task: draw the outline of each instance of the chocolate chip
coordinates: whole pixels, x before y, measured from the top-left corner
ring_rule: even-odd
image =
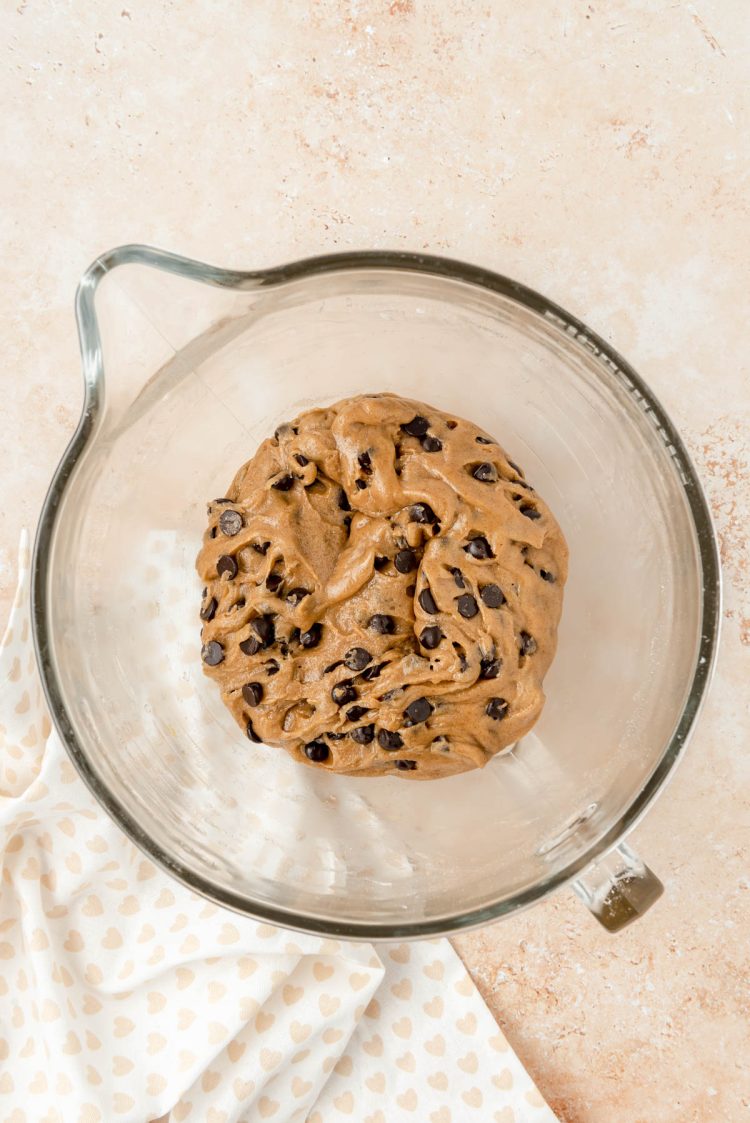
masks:
[[[465,594],[457,598],[457,608],[460,615],[468,620],[472,618],[478,613],[478,606],[474,597],[470,594]]]
[[[422,524],[432,524],[437,523],[438,519],[431,507],[428,504],[420,502],[412,505],[409,511],[410,521]]]
[[[246,599],[243,597],[239,597],[230,607],[227,611],[233,612],[237,611],[246,606]]]
[[[410,421],[401,425],[401,429],[409,435],[415,437],[423,437],[427,432],[429,428],[429,420],[422,415],[417,415]]]
[[[324,674],[330,673],[334,670],[343,663],[339,660],[331,664],[324,669]],[[296,637],[299,638],[299,633]]]
[[[395,633],[395,621],[393,617],[389,615],[380,613],[372,616],[369,621],[368,626],[377,633],[385,635],[389,635]]]
[[[488,717],[494,720],[500,720],[507,715],[509,708],[509,704],[505,699],[496,697],[490,699],[487,704],[485,711]]]
[[[490,657],[482,657],[480,661],[480,670],[479,679],[484,680],[488,680],[497,678],[502,667],[502,660]]]
[[[385,556],[376,556],[374,559],[374,567],[376,571],[381,571],[387,566],[389,559]]]
[[[260,640],[263,647],[266,648],[272,645],[275,639],[275,627],[273,617],[268,614],[255,618],[251,623],[251,627]]]
[[[441,451],[443,447],[442,443],[439,438],[432,435],[425,435],[421,441],[421,445],[424,451],[429,453],[433,453]]]
[[[338,501],[338,505],[339,509],[347,512],[352,510],[346,493],[342,488],[339,493]]]
[[[393,750],[403,747],[403,742],[402,738],[398,732],[381,729],[378,732],[378,742],[383,749],[389,750]]]
[[[465,588],[465,583],[463,575],[460,569],[456,567],[452,567],[450,571],[452,575],[457,586],[462,589]]]
[[[235,558],[230,555],[223,555],[219,557],[217,564],[217,574],[221,576],[226,574],[231,580],[238,574],[238,564]]]
[[[309,459],[302,454],[298,453],[299,454],[295,454],[295,461],[302,467],[306,467],[309,463]]]
[[[332,689],[331,694],[332,699],[338,705],[343,705],[355,701],[358,695],[356,690],[350,680],[345,680],[335,685]]]
[[[232,499],[225,497],[220,497],[222,498],[217,498],[212,501],[213,504],[218,505],[222,505],[232,503],[233,501]]]
[[[268,676],[272,676],[278,673],[280,669],[279,664],[276,660],[273,659],[268,661],[264,665],[264,671]]]
[[[512,470],[516,472],[517,475],[523,478],[524,477],[524,473],[520,467],[515,463],[512,460],[508,459],[508,463]]]
[[[407,574],[417,567],[417,556],[414,550],[409,549],[399,550],[394,559],[394,564],[397,571],[403,574]]]
[[[201,653],[201,657],[204,663],[209,666],[217,666],[224,660],[224,648],[218,641],[212,640],[202,646]]]
[[[353,647],[344,655],[343,660],[345,666],[351,670],[357,672],[362,671],[372,660],[372,655],[365,649],[361,647]]]
[[[368,485],[366,481],[361,479],[355,480],[355,485],[357,489],[362,490],[366,489]]]
[[[383,669],[388,665],[386,661],[379,664],[368,667],[362,672],[360,676],[363,681],[370,682],[379,677]]]
[[[372,475],[372,467],[371,458],[369,452],[366,451],[358,455],[358,463],[362,472],[366,475]]]
[[[363,745],[370,744],[374,738],[374,724],[369,724],[355,729],[351,732],[351,739],[359,744]]]
[[[241,514],[235,510],[227,510],[221,513],[219,520],[219,526],[223,534],[230,536],[236,535],[243,528],[243,519]]]
[[[419,639],[422,646],[429,650],[436,649],[443,637],[439,627],[435,626],[427,626],[420,634]]]
[[[255,636],[251,636],[240,643],[239,646],[241,651],[248,656],[252,656],[258,653],[261,648],[261,643]]]
[[[252,721],[248,719],[246,726],[246,735],[252,742],[259,743],[261,742],[261,739],[256,732],[253,726]]]
[[[288,591],[285,598],[285,600],[293,607],[298,605],[306,596],[310,595],[310,591],[301,587],[297,587]]]
[[[527,631],[521,631],[520,636],[519,652],[521,656],[528,656],[534,654],[537,649],[537,642]]]
[[[210,529],[209,535],[211,539],[215,539],[216,538],[217,530],[216,526],[212,526]]]
[[[200,617],[202,620],[207,622],[213,619],[218,605],[216,598],[212,597],[209,601],[202,606],[200,612]]]
[[[316,740],[309,743],[304,746],[304,753],[309,760],[316,763],[320,763],[329,758],[330,751],[327,745],[323,741]]]
[[[283,492],[287,492],[293,487],[295,480],[294,476],[290,474],[287,474],[282,476],[272,483],[272,488]]]
[[[539,571],[539,576],[545,581],[549,583],[555,583],[556,579],[555,575],[551,572],[541,567]]]
[[[345,732],[333,732],[329,731],[324,735],[330,740],[336,742],[344,739],[349,735]]]
[[[252,543],[252,548],[257,552],[262,555],[266,554],[270,546],[270,542],[267,541],[262,543]]]
[[[481,599],[486,606],[490,608],[498,608],[506,603],[506,598],[501,589],[495,584],[487,584],[489,585],[480,586],[479,590]]]
[[[316,647],[320,642],[322,631],[322,625],[317,622],[312,624],[310,628],[306,631],[300,632],[299,641],[302,647],[308,649]]]
[[[497,482],[498,478],[497,470],[493,464],[489,462],[483,462],[476,466],[471,473],[474,478],[480,482],[491,483]]]
[[[263,687],[261,683],[255,681],[245,684],[242,688],[242,696],[248,706],[255,707],[259,704],[263,696]]]
[[[420,592],[418,600],[423,611],[429,614],[436,614],[439,610],[431,591],[429,588],[425,588]]]
[[[457,421],[453,420],[448,420],[446,423],[448,430],[455,430],[457,427]]]
[[[276,592],[281,584],[283,579],[283,574],[270,574],[266,581],[266,586],[270,592]]]
[[[401,771],[414,770],[418,769],[416,761],[412,760],[399,759],[394,762],[396,768]]]
[[[532,505],[524,504],[519,509],[521,514],[532,520],[536,520],[541,519],[542,515],[540,511]]]
[[[346,717],[348,721],[356,722],[362,718],[368,711],[368,707],[364,706],[353,706],[346,713]]]
[[[487,539],[482,536],[477,536],[470,541],[464,549],[469,555],[476,559],[482,560],[494,558],[494,554]]]
[[[422,697],[411,702],[404,711],[404,717],[412,724],[417,724],[426,721],[435,708],[426,698]]]
[[[478,435],[475,439],[477,443],[487,445],[496,444],[497,442],[492,439],[482,435]]]
[[[411,584],[407,586],[405,591],[407,595],[413,597],[416,593],[416,584]]]

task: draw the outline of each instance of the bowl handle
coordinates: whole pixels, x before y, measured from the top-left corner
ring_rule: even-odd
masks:
[[[660,880],[629,846],[623,843],[594,865],[588,868],[573,884],[574,890],[602,926],[609,932],[616,933],[644,914],[663,893],[664,887]]]

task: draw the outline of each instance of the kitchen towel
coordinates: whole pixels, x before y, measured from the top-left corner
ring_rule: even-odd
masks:
[[[175,881],[144,857],[100,808],[76,773],[47,715],[31,644],[28,599],[28,541],[24,536],[20,549],[18,590],[0,655],[0,843],[3,849],[0,888],[0,1119],[5,1123],[142,1123],[163,1117],[200,1123],[453,1123],[554,1123],[554,1116],[503,1036],[447,939],[397,944],[357,944],[295,934],[247,919],[208,902]]]

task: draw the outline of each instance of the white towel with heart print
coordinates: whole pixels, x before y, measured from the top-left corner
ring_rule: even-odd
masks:
[[[194,1123],[464,1123],[555,1123],[553,1115],[501,1033],[447,940],[372,946],[297,935],[246,919],[204,901],[146,860],[94,800],[72,766],[46,714],[29,634],[27,541],[21,547],[19,586],[0,657],[0,843],[3,849],[0,888],[0,1118],[6,1123],[142,1123],[165,1116]]]

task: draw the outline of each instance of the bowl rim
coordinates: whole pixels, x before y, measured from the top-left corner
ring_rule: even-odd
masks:
[[[463,932],[525,909],[572,880],[621,842],[642,818],[681,758],[703,703],[715,667],[721,619],[721,585],[719,555],[709,507],[687,449],[663,406],[637,372],[615,349],[577,318],[533,289],[493,271],[450,258],[402,251],[365,250],[310,257],[272,268],[250,271],[224,269],[141,244],[119,246],[97,257],[83,275],[76,292],[75,304],[85,391],[79,423],[55,471],[44,500],[35,537],[31,581],[32,633],[44,692],[55,725],[72,762],[94,796],[135,845],[163,869],[201,896],[243,915],[299,932],[357,940],[382,940],[424,938]],[[217,287],[248,291],[331,273],[373,270],[407,272],[458,281],[504,296],[556,325],[602,362],[640,401],[671,456],[684,491],[693,524],[702,574],[701,635],[690,684],[679,720],[655,770],[615,824],[580,855],[547,878],[506,899],[434,919],[386,923],[354,920],[331,920],[249,900],[194,873],[163,850],[144,831],[98,776],[83,751],[65,706],[52,655],[48,622],[48,586],[51,570],[51,553],[60,505],[78,461],[94,434],[102,402],[104,368],[94,301],[97,288],[107,274],[125,264],[141,264]]]

